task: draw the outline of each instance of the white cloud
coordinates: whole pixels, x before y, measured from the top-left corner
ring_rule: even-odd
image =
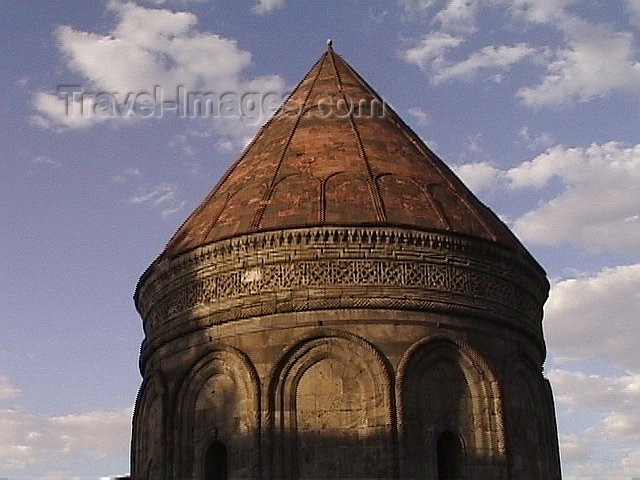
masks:
[[[472,33],[476,31],[475,20],[479,6],[479,2],[475,0],[449,0],[444,8],[435,15],[434,20],[440,23],[442,29],[446,31],[457,31],[465,33]]]
[[[578,0],[496,0],[481,3],[471,0],[448,0],[447,2],[427,1],[404,5],[405,12],[417,18],[423,18],[431,13],[436,5],[441,7],[433,17],[433,23],[439,25],[402,53],[402,58],[430,74],[430,82],[435,85],[454,79],[470,80],[481,70],[506,70],[528,58],[545,61],[547,68],[539,82],[521,87],[516,94],[529,107],[564,106],[576,101],[584,102],[618,92],[633,94],[640,92],[640,64],[632,32],[613,31],[611,26],[591,22],[567,10]],[[522,43],[511,45],[489,45],[469,55],[464,61],[453,61],[446,56],[447,52],[457,50],[475,30],[480,6],[487,8],[505,9],[511,17],[531,24],[548,26],[560,32],[563,37],[561,44],[539,46]],[[640,1],[627,0],[626,4],[633,24],[640,26]],[[503,75],[493,72],[488,78],[498,84],[503,80]]]
[[[503,176],[504,172],[488,162],[477,162],[466,164],[453,167],[454,171],[472,191],[477,192],[482,190],[491,189],[495,187]]]
[[[379,25],[383,23],[388,16],[389,14],[389,10],[384,10],[379,13],[376,14],[373,9],[370,7],[368,9],[368,13],[370,21],[375,24]]]
[[[512,14],[528,22],[552,26],[564,35],[565,46],[557,49],[540,83],[536,85],[520,88],[518,95],[526,105],[534,107],[553,106],[563,106],[575,101],[588,101],[594,98],[603,97],[615,91],[619,91],[633,94],[640,91],[640,64],[632,33],[612,30],[610,26],[591,22],[567,10],[569,6],[578,3],[578,0],[538,0],[534,2],[527,0],[495,0],[499,3],[507,4]],[[640,18],[640,8],[637,0],[628,0],[627,5],[631,14],[632,22]]]
[[[591,252],[608,251],[637,251],[640,246],[640,196],[637,192],[640,184],[640,144],[633,146],[624,146],[615,142],[610,142],[602,145],[594,144],[587,148],[572,148],[556,146],[528,161],[510,169],[502,170],[485,162],[467,164],[456,167],[456,172],[475,192],[503,185],[514,191],[525,189],[544,189],[553,179],[561,181],[561,190],[553,199],[539,204],[514,222],[513,230],[523,241],[541,245],[555,245],[570,243]]]
[[[482,135],[483,134],[479,133],[475,135],[471,135],[467,137],[467,142],[466,146],[467,150],[475,154],[479,154],[484,151],[480,145]]]
[[[188,157],[192,157],[196,154],[196,150],[192,144],[192,139],[193,135],[190,130],[186,130],[185,133],[176,134],[168,141],[168,146],[179,150],[182,158]]]
[[[110,2],[108,8],[116,17],[116,23],[108,34],[80,31],[66,25],[56,27],[55,35],[59,50],[64,56],[67,66],[85,79],[87,92],[116,94],[119,102],[124,104],[129,94],[152,93],[157,85],[161,88],[165,99],[172,99],[179,85],[189,92],[235,92],[239,94],[250,92],[283,92],[284,81],[279,76],[263,76],[250,80],[243,79],[243,73],[251,62],[251,53],[239,48],[235,41],[215,34],[196,30],[197,17],[191,12],[177,12],[166,9],[146,8],[130,3]],[[68,115],[64,99],[51,93],[39,92],[34,97],[34,106],[38,113],[30,119],[34,125],[51,128],[80,128],[108,119],[123,118],[123,115],[97,115],[94,106],[96,102],[87,96],[83,98],[83,115]]]
[[[567,19],[566,8],[581,0],[537,0],[533,1],[529,0],[494,0],[497,5],[507,6],[511,14],[532,23],[547,24],[561,24]]]
[[[614,91],[621,91],[637,94],[640,90],[640,63],[637,58],[633,35],[627,32],[613,32],[603,27],[582,22],[572,22],[577,25],[572,26],[567,48],[560,49],[556,52],[554,60],[548,65],[546,74],[538,85],[520,88],[518,95],[526,105],[534,107],[553,105],[564,105],[576,100],[584,102],[597,97],[603,97]]]
[[[640,353],[637,348],[640,343],[637,321],[640,316],[640,263],[603,269],[595,274],[581,275],[554,282],[545,309],[544,326],[545,336],[554,364],[579,366],[588,370],[578,372],[555,368],[546,373],[552,382],[561,432],[560,441],[565,478],[593,475],[636,475],[640,453]],[[633,188],[639,184],[638,172],[640,157],[640,146],[626,147],[611,143],[602,146],[594,145],[585,149],[554,148],[535,158],[511,169],[501,169],[485,162],[464,165],[455,169],[460,176],[473,179],[472,188],[486,189],[501,185],[516,191],[524,189],[544,189],[554,178],[560,180],[562,189],[553,201],[560,209],[570,204],[577,208],[573,216],[567,215],[563,219],[570,222],[569,228],[579,238],[592,221],[581,213],[601,209],[623,223],[626,213],[612,210],[609,204],[626,199],[630,211],[640,211]],[[607,376],[590,372],[588,366],[594,363],[603,364],[626,373]],[[628,247],[637,249],[640,244],[631,237]],[[566,198],[575,195],[582,199],[566,203]],[[601,241],[599,248],[613,240]],[[558,219],[556,228],[565,228]],[[578,208],[580,201],[586,203]]]
[[[631,472],[636,476],[640,470],[640,449],[630,452],[623,457],[621,461],[621,465],[624,471]]]
[[[418,125],[425,125],[431,122],[429,114],[419,107],[410,107],[407,112],[409,115],[415,119]]]
[[[519,43],[512,46],[486,46],[471,55],[466,59],[457,63],[444,64],[436,66],[435,71],[431,78],[432,83],[436,85],[443,82],[454,79],[467,80],[474,78],[478,71],[485,69],[499,69],[505,71],[509,69],[513,64],[520,62],[526,58],[535,56],[540,53],[537,49],[532,47],[525,43]]]
[[[30,163],[34,165],[47,165],[55,167],[59,167],[63,165],[59,162],[52,159],[47,155],[39,155],[31,159]]]
[[[483,70],[494,70],[508,71],[511,66],[528,58],[536,58],[543,54],[543,50],[531,46],[525,43],[520,43],[513,45],[486,46],[473,53],[467,59],[457,62],[453,62],[447,59],[445,55],[450,50],[457,48],[465,41],[465,37],[459,34],[453,34],[441,31],[436,31],[425,35],[413,46],[402,51],[401,56],[407,62],[417,65],[420,69],[429,74],[431,83],[437,85],[447,81],[456,80],[472,80],[477,73]],[[498,78],[494,74],[491,78],[497,83],[502,82],[502,75]]]
[[[152,210],[159,212],[161,217],[166,218],[182,210],[186,205],[186,201],[182,200],[178,197],[179,189],[175,184],[161,183],[151,188],[139,189],[137,194],[129,198],[128,202],[133,205],[143,205]]]
[[[543,148],[550,147],[554,143],[554,139],[550,134],[546,133],[542,133],[538,135],[532,134],[529,129],[529,127],[525,126],[519,132],[520,137],[525,141],[528,147],[533,150],[543,147]]]
[[[139,187],[136,194],[127,199],[128,203],[135,205],[143,205],[152,210],[159,212],[160,216],[164,218],[168,217],[182,210],[186,205],[186,201],[178,199],[179,189],[175,184],[165,183],[161,183],[150,188]],[[133,167],[129,167],[124,169],[121,174],[113,175],[109,179],[113,184],[120,185],[134,181],[139,184],[140,182],[136,180],[141,176],[140,169]],[[192,171],[197,167],[192,165],[190,167]]]
[[[135,204],[148,204],[157,206],[165,203],[175,198],[178,192],[177,186],[170,184],[163,183],[156,186],[151,189],[142,191],[137,195],[129,199],[130,203]]]
[[[150,3],[159,6],[159,5],[176,4],[183,6],[190,3],[205,3],[211,0],[140,0],[143,2]],[[121,1],[119,0],[110,0],[113,1]]]
[[[418,20],[423,21],[426,17],[431,17],[431,23],[438,25],[441,31],[469,34],[476,31],[475,19],[479,8],[479,2],[475,0],[400,0],[405,16],[405,20],[412,21]],[[432,15],[436,6],[441,7]]]
[[[165,209],[161,211],[161,216],[164,217],[168,217],[178,212],[183,209],[186,204],[186,201],[181,201],[180,203],[175,206]]]
[[[549,298],[545,306],[544,329],[549,348],[557,357],[567,361],[575,361],[586,358],[597,358],[611,363],[630,371],[640,372],[640,331],[637,324],[640,314],[640,263],[612,268],[607,268],[591,276],[564,279],[552,285]],[[639,394],[638,376],[629,388]]]
[[[538,50],[522,42],[512,46],[504,45],[488,45],[470,55],[467,59],[457,62],[445,58],[446,52],[461,46],[471,34],[477,31],[476,21],[481,3],[475,0],[448,0],[444,2],[431,1],[427,0],[415,3],[403,3],[406,12],[414,17],[425,17],[436,4],[442,6],[433,17],[432,22],[438,25],[438,29],[433,29],[422,37],[414,46],[407,48],[400,53],[408,63],[412,63],[431,75],[430,81],[435,85],[454,79],[468,80],[473,78],[477,72],[483,69],[493,69],[508,70],[510,66],[538,53]],[[501,82],[503,77],[495,74],[490,77],[496,84]]]
[[[406,15],[405,20],[414,20],[417,18],[421,19],[441,0],[399,0],[399,2],[403,8],[403,10]]]
[[[29,120],[31,124],[38,127],[62,131],[66,129],[76,129],[88,127],[107,119],[107,116],[96,115],[95,112],[93,99],[87,96],[83,96],[82,99],[76,98],[69,98],[68,100],[63,96],[45,92],[36,92],[32,99],[32,106],[38,113],[30,116]]]
[[[594,144],[585,149],[579,148],[555,147],[527,162],[505,172],[511,188],[541,188],[554,178],[560,179],[565,188],[553,199],[532,209],[514,223],[513,229],[523,240],[540,245],[555,245],[563,243],[571,243],[591,252],[607,250],[637,251],[640,245],[640,196],[637,189],[640,184],[640,144],[629,148],[612,142],[602,145]]]
[[[549,371],[547,376],[553,384],[556,403],[562,408],[566,407],[574,411],[603,408],[610,409],[614,403],[627,403],[631,399],[640,399],[640,391],[636,388],[640,381],[640,374],[628,374],[617,377],[610,377],[566,370],[557,368]]]
[[[257,0],[257,4],[252,8],[253,13],[262,14],[270,12],[285,5],[285,0]],[[203,3],[211,0],[145,0],[149,3],[157,5],[176,4],[180,5],[184,5],[190,3]]]
[[[110,177],[110,182],[117,184],[121,184],[125,183],[128,179],[140,176],[140,169],[132,167],[124,168],[124,171],[120,174],[114,175]]]
[[[579,476],[595,476],[606,475],[608,479],[621,475],[637,475],[638,460],[640,453],[640,374],[626,374],[619,376],[603,376],[559,369],[553,369],[547,373],[553,387],[559,423],[566,425],[582,425],[572,433],[560,434],[561,455],[566,478],[580,478]],[[621,454],[613,456],[609,453],[613,450]]]
[[[258,4],[251,9],[255,12],[253,13],[261,14],[268,13],[276,9],[280,8],[284,6],[285,2],[284,0],[258,0]]]
[[[29,414],[19,410],[0,409],[0,471],[6,472],[23,470],[31,465],[39,464],[46,465],[53,469],[82,456],[100,459],[128,450],[131,428],[132,408],[128,407],[112,411],[93,411],[75,415],[55,416],[51,417]]]
[[[401,52],[402,56],[406,61],[417,65],[423,70],[427,70],[432,62],[440,63],[444,61],[443,55],[446,51],[459,45],[465,40],[461,37],[442,32],[433,32],[423,36],[418,44]]]
[[[631,23],[635,25],[636,27],[640,27],[640,3],[636,0],[626,0],[626,5],[628,10],[630,14],[630,19]],[[638,470],[640,471],[640,467]]]
[[[607,414],[603,421],[602,434],[617,441],[634,442],[632,443],[640,444],[640,409],[640,402],[636,398],[634,402],[628,401],[624,406],[624,410],[620,411],[612,411]]]
[[[586,461],[591,451],[589,444],[582,435],[572,434],[559,434],[559,439],[560,451],[563,464],[582,462]]]
[[[195,31],[197,17],[189,12],[176,12],[165,9],[151,9],[131,4],[112,3],[110,7],[119,19],[109,35],[78,31],[68,26],[61,26],[56,29],[56,37],[60,49],[67,58],[69,67],[83,75],[98,88],[119,93],[150,91],[154,85],[161,85],[168,91],[181,83],[186,88],[195,89],[206,85],[224,88],[235,85],[240,72],[249,65],[251,58],[250,53],[239,49],[235,41],[212,34]]]
[[[21,389],[12,384],[6,376],[0,375],[0,400],[9,399],[19,397],[22,393]]]

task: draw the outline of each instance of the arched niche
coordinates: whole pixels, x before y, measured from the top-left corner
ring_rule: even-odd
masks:
[[[472,232],[485,231],[490,235],[490,231],[474,208],[471,207],[468,201],[462,196],[447,182],[440,182],[436,183],[430,183],[427,187],[431,198],[436,205],[446,205],[446,220],[452,230],[463,232]],[[458,201],[450,201],[455,197]]]
[[[337,224],[344,223],[353,213],[354,208],[358,208],[358,215],[361,222],[367,222],[372,223],[377,221],[375,210],[371,194],[371,190],[366,177],[350,171],[346,172],[337,172],[329,176],[324,182],[323,188],[324,210],[324,218],[327,223],[332,223]]]
[[[408,349],[399,363],[396,386],[400,443],[402,452],[402,476],[409,478],[438,478],[438,443],[442,432],[450,432],[465,446],[457,460],[456,471],[462,472],[463,478],[472,478],[476,475],[484,475],[495,479],[504,478],[505,468],[504,432],[502,418],[501,394],[494,376],[486,363],[478,354],[458,341],[441,336],[421,340]]]
[[[391,391],[391,377],[383,357],[369,344],[358,337],[340,333],[327,333],[303,341],[293,348],[283,359],[273,373],[269,396],[269,407],[273,445],[272,478],[392,478],[394,470],[393,438],[394,424]]]
[[[254,219],[258,201],[263,198],[268,188],[266,184],[257,182],[251,182],[241,188],[232,192],[228,193],[228,198],[218,215],[215,224],[211,226],[209,233],[206,237],[208,241],[219,239],[221,235],[225,237],[234,235],[240,232],[244,232],[250,226]]]
[[[176,412],[175,464],[178,465],[177,478],[205,479],[208,449],[217,442],[223,443],[226,450],[226,470],[229,478],[255,478],[259,476],[260,466],[260,390],[258,376],[250,360],[242,353],[230,347],[223,347],[207,355],[194,365],[180,387]]]
[[[381,195],[384,200],[384,206],[387,218],[392,223],[421,225],[436,230],[447,230],[449,225],[440,205],[438,205],[432,197],[427,186],[421,184],[419,180],[407,176],[392,174],[382,174],[376,179]]]
[[[131,457],[131,467],[133,478],[143,480],[164,478],[163,462],[166,457],[166,417],[165,413],[166,399],[166,387],[158,373],[151,373],[142,383],[135,407],[133,422],[132,448]]]
[[[263,229],[302,226],[317,223],[320,218],[320,196],[321,181],[308,174],[290,174],[282,178],[274,185],[271,200],[266,207],[259,226]]]
[[[559,460],[557,456],[558,449],[554,415],[552,409],[553,401],[548,396],[548,388],[540,370],[531,362],[523,358],[511,359],[505,395],[506,423],[509,455],[509,468],[511,477],[526,480],[531,480],[540,478],[559,479]]]

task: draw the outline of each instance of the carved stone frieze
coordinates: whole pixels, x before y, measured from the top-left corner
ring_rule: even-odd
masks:
[[[546,352],[542,332],[542,307],[550,289],[545,272],[503,222],[471,193],[449,167],[433,153],[391,108],[386,115],[356,116],[275,115],[184,223],[140,279],[134,298],[146,332],[140,354],[140,369],[145,379],[134,414],[132,478],[174,479],[231,478],[293,479],[306,478],[458,478],[508,480],[559,480],[560,470],[552,397],[541,373]],[[358,97],[385,102],[330,46],[291,95],[304,113],[313,111],[313,96]]]
[[[511,324],[536,336],[540,333],[541,308],[547,291],[546,281],[534,263],[490,242],[453,235],[431,233],[399,228],[347,228],[333,227],[259,233],[216,243],[153,265],[143,277],[136,295],[149,342],[166,341],[194,328],[200,319],[210,323],[218,323],[267,314],[333,308],[386,308],[412,310],[439,310],[492,318]]]

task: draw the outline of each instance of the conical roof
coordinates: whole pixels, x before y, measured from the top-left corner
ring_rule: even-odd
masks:
[[[168,243],[161,257],[172,257],[212,242],[240,235],[267,230],[329,225],[363,225],[400,226],[430,231],[455,233],[491,241],[521,252],[526,250],[497,216],[480,202],[444,163],[418,137],[344,59],[329,47],[297,86],[283,107],[259,131],[253,140],[198,208],[192,213]],[[356,103],[356,109],[343,108]]]

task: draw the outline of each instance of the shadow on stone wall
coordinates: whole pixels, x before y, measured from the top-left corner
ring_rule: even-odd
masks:
[[[271,449],[262,448],[262,457],[253,447],[253,437],[224,437],[217,440],[225,445],[227,456],[225,460],[226,477],[221,475],[222,469],[218,466],[207,463],[207,458],[195,459],[191,467],[185,465],[178,477],[168,476],[172,479],[177,478],[186,480],[253,479],[277,480],[284,479],[404,479],[437,480],[470,479],[497,480],[507,478],[502,463],[496,459],[463,451],[453,476],[438,476],[438,452],[423,450],[421,456],[405,459],[397,443],[390,435],[363,436],[348,430],[340,434],[314,433],[277,435],[280,441]],[[219,473],[208,478],[205,471]],[[276,432],[265,432],[266,436],[276,436]],[[187,449],[185,445],[175,446],[181,449]],[[133,480],[148,480],[142,476]],[[257,471],[252,470],[251,465],[256,465]]]

